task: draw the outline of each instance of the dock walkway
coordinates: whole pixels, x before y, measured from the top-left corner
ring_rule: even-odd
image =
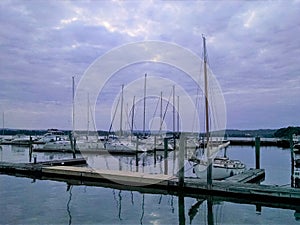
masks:
[[[100,170],[87,167],[81,167],[71,165],[85,164],[84,159],[76,159],[72,160],[56,161],[56,163],[47,162],[34,164],[30,164],[10,163],[0,162],[0,172],[10,174],[24,174],[31,177],[34,175],[38,179],[45,179],[63,181],[67,182],[72,181],[78,181],[78,185],[87,182],[93,182],[94,185],[102,186],[104,185],[117,184],[123,188],[129,189],[133,186],[142,188],[149,188],[161,191],[167,191],[167,193],[178,193],[221,196],[247,199],[250,200],[261,200],[270,202],[286,203],[300,204],[300,189],[281,187],[270,185],[263,185],[247,183],[255,180],[265,175],[263,170],[250,170],[245,174],[232,177],[224,181],[213,181],[211,189],[207,188],[207,181],[193,178],[185,178],[182,186],[179,186],[179,182],[178,177],[169,175],[155,174],[148,174],[137,172],[122,171]]]

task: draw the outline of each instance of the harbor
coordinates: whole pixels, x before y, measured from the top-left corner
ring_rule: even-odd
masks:
[[[102,193],[115,193],[116,201],[119,205],[114,209],[110,209],[116,216],[104,219],[96,216],[91,211],[85,214],[93,214],[98,221],[110,221],[116,223],[125,220],[132,223],[138,222],[127,218],[125,212],[126,208],[136,207],[135,211],[141,215],[133,218],[141,218],[146,224],[150,215],[143,214],[142,205],[150,207],[146,200],[143,204],[142,198],[162,200],[166,206],[158,205],[167,214],[172,213],[167,206],[171,207],[170,202],[174,198],[175,213],[177,217],[177,222],[184,221],[186,225],[191,220],[195,223],[203,220],[201,211],[206,207],[212,207],[210,212],[207,216],[213,217],[216,222],[219,214],[215,210],[220,207],[220,201],[224,212],[235,204],[239,207],[253,206],[252,212],[260,214],[260,220],[265,221],[264,216],[269,214],[267,209],[291,211],[291,218],[287,219],[292,225],[299,211],[299,189],[291,188],[287,186],[290,180],[288,169],[290,165],[290,155],[289,150],[281,150],[274,147],[261,147],[261,167],[266,169],[253,169],[241,174],[228,178],[224,181],[213,181],[211,190],[207,191],[207,182],[191,176],[192,172],[187,174],[184,180],[184,187],[179,186],[178,174],[172,170],[173,166],[173,154],[169,151],[168,160],[168,175],[164,172],[165,161],[157,161],[156,168],[153,164],[153,154],[146,158],[143,166],[143,160],[139,161],[138,173],[134,161],[129,166],[126,162],[121,164],[119,159],[130,158],[134,160],[134,156],[109,156],[91,154],[87,159],[82,159],[79,154],[74,160],[71,153],[48,153],[44,152],[36,153],[37,161],[29,163],[29,149],[24,147],[17,148],[10,146],[3,146],[1,166],[2,179],[7,180],[3,175],[7,174],[15,179],[31,180],[37,187],[45,182],[50,184],[53,182],[61,188],[65,187],[68,191],[67,195],[72,191],[72,197],[70,203],[65,195],[65,216],[59,218],[59,221],[70,221],[70,214],[72,219],[71,223],[80,221],[74,210],[76,199],[81,196],[89,199],[91,205],[95,200],[83,193],[78,193],[78,190],[82,190],[88,187],[88,193],[96,191],[95,194],[102,196],[98,191]],[[226,153],[231,157],[239,156],[250,168],[255,166],[255,148],[243,146],[229,146]],[[273,154],[272,165],[276,164],[276,160],[281,160],[281,165],[279,169],[267,163]],[[40,204],[39,197],[32,204],[34,210],[34,204]],[[167,218],[161,216],[156,217],[162,222]],[[107,157],[109,168],[102,160]],[[151,169],[147,169],[148,166],[158,170],[150,173]],[[131,205],[130,194],[133,198],[134,205]],[[8,153],[13,154],[8,158],[4,158]],[[168,224],[175,220],[166,219]],[[259,182],[262,184],[254,184],[250,182]],[[3,159],[11,162],[4,163]],[[108,213],[105,209],[101,210]],[[144,185],[149,183],[153,185]],[[283,170],[280,168],[288,168]],[[36,192],[37,196],[41,196]]]
[[[187,4],[180,1],[152,1],[148,3],[135,1],[92,1],[87,4],[75,1],[60,2],[4,1],[0,3],[2,32],[1,73],[0,110],[2,118],[0,133],[0,224],[27,225],[46,224],[119,224],[180,225],[279,224],[300,225],[300,169],[299,82],[298,43],[296,38],[300,28],[295,23],[299,17],[300,2],[224,2],[192,1]]]

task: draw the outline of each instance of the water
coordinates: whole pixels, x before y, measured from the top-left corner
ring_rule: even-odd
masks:
[[[295,217],[295,210],[266,207],[262,207],[261,212],[257,212],[256,206],[252,204],[243,204],[227,201],[221,201],[216,198],[208,201],[200,198],[180,197],[164,194],[147,194],[136,191],[131,191],[100,187],[70,185],[66,183],[46,180],[33,180],[28,178],[0,175],[0,224],[300,224]],[[261,167],[266,169],[266,175],[265,184],[276,184],[282,186],[290,184],[290,151],[274,147],[261,147]],[[88,161],[93,167],[111,169],[134,170],[135,157],[119,157],[88,155]],[[255,165],[253,147],[230,146],[227,151],[228,157],[239,159],[245,163],[249,169]],[[3,146],[0,156],[2,161],[23,162],[28,162],[28,149],[9,146]],[[158,161],[154,168],[153,161],[154,157],[151,155],[140,159],[140,163],[146,165],[145,172],[163,172],[163,162]],[[67,158],[72,158],[72,154],[37,153],[38,161]],[[176,167],[173,163],[174,157],[170,152],[168,169],[168,173],[176,173]],[[193,175],[186,162],[186,174]],[[139,171],[144,170],[140,164]]]

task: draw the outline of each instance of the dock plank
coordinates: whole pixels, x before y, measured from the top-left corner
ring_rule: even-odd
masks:
[[[149,174],[137,172],[124,171],[110,170],[106,170],[96,169],[85,167],[63,166],[55,166],[53,167],[46,167],[42,168],[42,173],[53,175],[53,174],[71,176],[79,177],[83,179],[90,179],[88,178],[97,179],[102,179],[111,180],[115,182],[124,182],[129,184],[142,185],[160,184],[161,185],[167,186],[168,180],[176,178],[172,175],[154,174]]]
[[[275,185],[263,185],[237,182],[238,178],[233,181],[212,181],[212,189],[208,189],[206,180],[187,178],[184,179],[183,186],[179,186],[179,182],[178,178],[171,175],[157,174],[148,174],[137,172],[106,170],[95,169],[87,167],[66,166],[62,165],[58,166],[43,164],[8,163],[0,162],[0,171],[9,174],[23,174],[27,176],[44,177],[51,179],[59,179],[67,182],[70,180],[77,180],[81,182],[92,181],[100,185],[104,183],[108,184],[117,183],[126,186],[146,186],[160,190],[166,190],[169,192],[181,192],[190,193],[198,195],[206,194],[218,196],[223,196],[248,199],[249,200],[258,199],[270,202],[287,203],[292,202],[300,205],[300,189],[274,186]]]
[[[261,169],[251,169],[239,174],[235,175],[225,179],[225,181],[235,182],[244,183],[249,183],[255,181],[260,178],[264,178],[265,176],[265,170]]]

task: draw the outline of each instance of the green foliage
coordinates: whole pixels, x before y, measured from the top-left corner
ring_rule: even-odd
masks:
[[[277,130],[274,134],[275,137],[282,138],[287,138],[292,137],[290,136],[294,134],[296,135],[300,135],[300,127],[292,127],[290,126],[286,128],[281,128]]]

